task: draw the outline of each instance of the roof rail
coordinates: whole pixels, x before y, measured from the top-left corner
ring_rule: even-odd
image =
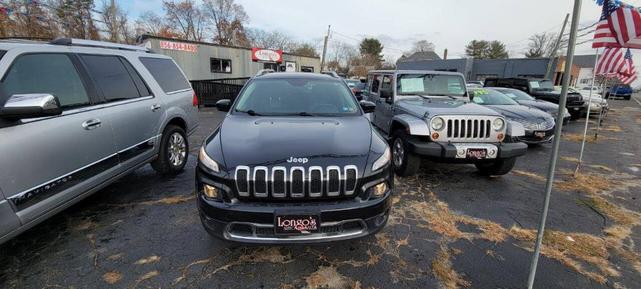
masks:
[[[272,69],[262,69],[258,71],[255,76],[256,77],[271,73],[272,73],[276,72]]]
[[[145,52],[150,53],[151,51],[147,48],[140,46],[122,44],[107,42],[98,41],[82,39],[68,38],[58,38],[48,43],[55,45],[80,46],[87,47],[91,47],[113,49],[124,50]]]

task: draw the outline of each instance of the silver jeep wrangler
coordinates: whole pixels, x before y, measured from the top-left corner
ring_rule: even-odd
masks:
[[[452,163],[474,163],[482,175],[502,175],[507,173],[513,168],[517,157],[526,154],[527,144],[511,141],[514,137],[524,135],[524,130],[521,124],[508,121],[495,111],[470,102],[463,75],[458,73],[434,71],[401,70],[397,71],[371,71],[368,75],[367,99],[375,103],[377,108],[371,117],[372,122],[391,143],[394,170],[399,175],[405,176],[415,174],[419,168],[421,156],[437,161]]]
[[[140,166],[150,163],[161,174],[176,174],[183,170],[187,160],[189,149],[187,138],[197,127],[197,108],[192,88],[182,72],[171,58],[153,53],[142,47],[75,39],[59,39],[49,43],[14,40],[0,40],[0,153],[0,243],[5,241],[111,183]]]

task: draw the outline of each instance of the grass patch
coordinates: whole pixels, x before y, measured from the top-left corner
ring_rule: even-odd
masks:
[[[544,182],[548,179],[546,177],[541,175],[530,172],[519,170],[512,170],[511,173],[518,176],[522,176],[534,179],[535,180]]]
[[[464,287],[470,287],[471,283],[463,278],[462,275],[457,272],[453,269],[451,260],[452,256],[451,251],[447,247],[443,245],[438,252],[436,258],[432,262],[432,272],[437,279],[441,282],[441,287],[445,289],[452,289]]]

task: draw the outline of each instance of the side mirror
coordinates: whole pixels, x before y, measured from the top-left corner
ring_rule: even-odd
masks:
[[[229,99],[222,99],[218,101],[217,101],[215,105],[219,111],[227,112],[230,110],[231,104],[231,100]]]
[[[361,107],[365,113],[372,113],[375,111],[376,105],[375,103],[369,101],[363,100],[362,99],[359,103]]]
[[[58,98],[50,94],[13,94],[6,102],[2,108],[0,108],[0,117],[8,119],[20,119],[41,117],[57,115],[61,114],[62,112],[61,106]]]

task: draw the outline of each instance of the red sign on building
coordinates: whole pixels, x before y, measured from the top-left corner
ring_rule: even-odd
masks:
[[[283,59],[282,58],[283,51],[281,50],[273,50],[258,48],[252,48],[252,59],[253,61],[262,62],[269,62],[282,63]]]

